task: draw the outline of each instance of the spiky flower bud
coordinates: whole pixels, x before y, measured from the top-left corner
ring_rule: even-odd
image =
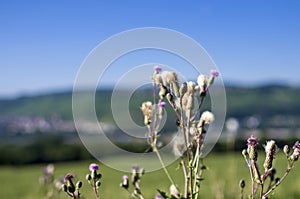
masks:
[[[165,97],[168,92],[167,86],[166,88],[163,84],[159,84],[159,90],[160,88],[159,93],[159,95],[161,100]]]
[[[287,145],[285,145],[283,149],[283,153],[284,152],[286,156],[289,156],[290,152],[290,147]]]
[[[272,168],[272,164],[274,157],[275,159],[276,150],[277,152],[277,147],[274,140],[269,140],[271,141],[268,141],[265,147],[266,157],[265,161],[263,167],[264,165],[265,171],[266,171]]]
[[[101,182],[100,181],[96,181],[95,185],[97,186],[95,187],[100,187],[101,186]]]
[[[246,158],[248,154],[246,149],[243,149],[242,151],[242,155]]]
[[[86,176],[86,180],[90,181],[92,177],[90,176],[92,175],[88,174]]]
[[[240,180],[239,185],[242,190],[245,186],[245,180],[241,179],[243,180]]]
[[[124,175],[123,178],[123,182],[122,180],[121,186],[126,189],[129,187],[129,180],[127,175]]]
[[[197,82],[200,90],[199,94],[200,92],[200,96],[204,96],[206,95],[206,91],[208,79],[207,76],[203,75],[199,75],[197,79]]]
[[[248,146],[247,151],[249,155],[249,158],[252,160],[257,161],[257,155],[258,157],[257,151],[258,139],[252,135],[249,139],[248,137],[247,144]]]
[[[182,84],[180,87],[179,91],[180,97],[183,97],[184,95],[187,91],[187,83],[185,82],[183,83]]]
[[[78,181],[76,184],[76,188],[78,189],[82,187],[82,181]]]
[[[208,80],[208,86],[212,85],[214,81],[214,79],[220,74],[215,70],[211,70],[211,75],[209,79]]]

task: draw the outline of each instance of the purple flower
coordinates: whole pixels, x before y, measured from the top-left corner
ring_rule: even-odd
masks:
[[[216,70],[212,70],[210,71],[211,75],[211,76],[215,77],[219,76],[219,74]]]
[[[64,178],[64,182],[70,181],[73,177],[74,179],[74,175],[70,173],[69,173],[65,175]]]
[[[252,135],[250,136],[252,137],[248,138],[247,143],[248,146],[252,146],[256,147],[258,144],[258,139]]]
[[[157,73],[161,72],[161,70],[162,70],[160,66],[156,65],[155,67],[154,65],[154,71]]]
[[[126,180],[128,180],[128,176],[126,175],[124,175],[123,178],[124,182]]]
[[[163,198],[160,194],[156,194],[155,199],[163,199]]]
[[[89,165],[89,170],[91,171],[95,171],[99,169],[99,168],[98,164],[94,163],[93,163]]]
[[[161,100],[158,104],[159,107],[165,107],[166,103],[162,101]]]
[[[294,151],[296,149],[299,149],[300,151],[300,145],[299,141],[296,141],[296,142],[293,147]]]

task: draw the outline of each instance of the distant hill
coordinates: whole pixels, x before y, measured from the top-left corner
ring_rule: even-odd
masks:
[[[276,85],[265,85],[265,86],[246,88],[247,87],[226,86],[227,104],[227,116],[241,119],[253,115],[259,116],[265,123],[274,116],[283,115],[296,118],[300,118],[300,88]],[[61,93],[56,93],[32,96],[28,97],[21,97],[14,99],[4,100],[0,100],[0,118],[24,116],[37,116],[50,117],[54,115],[58,115],[65,120],[72,120],[72,92],[59,92]],[[108,121],[112,121],[112,116],[110,108],[111,90],[98,90],[95,95],[96,103],[96,110],[97,114],[101,120]],[[152,92],[149,90],[138,90],[132,97],[129,105],[131,116],[136,120],[141,121],[141,114],[139,108],[143,101],[152,99]]]

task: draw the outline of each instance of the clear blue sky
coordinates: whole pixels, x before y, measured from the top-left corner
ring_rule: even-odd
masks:
[[[80,65],[91,50],[102,41],[115,34],[130,29],[151,26],[169,28],[183,33],[193,38],[205,48],[217,65],[225,81],[238,82],[245,84],[254,84],[269,81],[281,81],[300,85],[299,75],[300,71],[300,1],[295,0],[267,1],[256,0],[248,1],[233,0],[205,1],[185,1],[189,3],[181,3],[184,1],[162,1],[156,0],[146,1],[136,0],[124,1],[68,0],[30,1],[1,0],[0,5],[0,65],[1,69],[0,84],[0,96],[4,97],[67,88],[71,88]]]

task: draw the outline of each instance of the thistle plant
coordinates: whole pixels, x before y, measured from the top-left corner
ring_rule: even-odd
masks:
[[[102,175],[101,173],[97,173],[98,169],[99,169],[99,165],[95,163],[93,163],[89,165],[90,174],[88,174],[86,175],[86,179],[91,186],[92,186],[94,194],[95,194],[95,198],[98,199],[99,199],[99,188],[101,185],[100,178],[101,180]]]
[[[79,191],[82,186],[82,182],[81,181],[77,181],[75,185],[73,181],[74,175],[70,173],[69,173],[64,176],[64,184],[62,186],[62,190],[70,197],[75,199],[79,199],[81,194],[80,195],[80,191]]]
[[[123,188],[133,197],[139,199],[144,199],[143,195],[140,188],[140,181],[143,174],[144,176],[145,170],[146,169],[142,168],[141,169],[137,166],[135,165],[133,166],[132,167],[132,171],[131,180],[133,187],[133,191],[130,190],[129,181],[129,179],[127,175],[125,175],[123,176],[123,180],[121,184],[119,185]]]
[[[258,147],[259,143],[257,137],[251,136],[247,141],[247,149],[244,149],[242,152],[250,172],[251,182],[251,193],[249,197],[253,199],[257,197],[260,199],[265,199],[269,198],[272,193],[283,181],[288,175],[292,169],[294,164],[298,160],[300,153],[300,144],[297,140],[293,147],[293,152],[291,153],[290,147],[287,145],[284,146],[283,151],[286,157],[287,163],[287,167],[284,173],[281,177],[275,177],[276,173],[276,169],[273,166],[273,161],[278,150],[276,143],[274,140],[267,141],[266,145],[264,146],[266,155],[265,160],[262,166],[264,169],[263,173],[260,171],[257,159],[258,157]],[[244,196],[244,191],[245,183],[242,179],[240,183],[241,191],[241,198],[245,197]]]
[[[153,88],[153,102],[149,101],[142,103],[141,110],[144,116],[144,123],[147,127],[148,131],[148,137],[149,143],[152,149],[156,154],[161,164],[164,171],[170,182],[170,196],[168,196],[163,192],[160,191],[160,195],[164,198],[189,198],[193,199],[199,197],[200,185],[201,183],[203,170],[206,168],[203,164],[202,157],[201,158],[202,153],[204,138],[207,131],[207,125],[211,123],[214,119],[214,115],[208,111],[201,112],[201,107],[210,87],[218,75],[218,71],[212,70],[210,77],[203,75],[199,75],[197,79],[197,83],[191,81],[180,84],[176,73],[172,71],[163,71],[159,66],[155,66],[152,78]],[[166,105],[166,101],[172,107],[177,117],[177,125],[181,135],[175,143],[174,146],[174,151],[181,161],[181,165],[184,176],[184,185],[183,192],[180,192],[179,189],[169,173],[162,159],[157,146],[157,142],[164,112],[163,109]]]

